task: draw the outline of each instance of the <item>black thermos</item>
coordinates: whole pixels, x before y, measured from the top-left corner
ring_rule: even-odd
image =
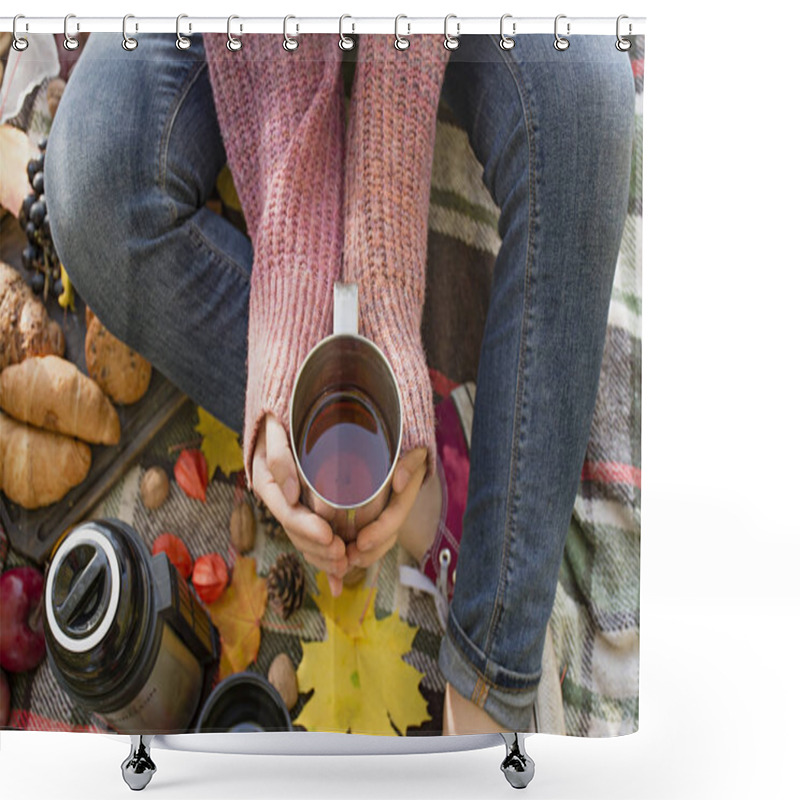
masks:
[[[219,639],[210,617],[163,552],[152,557],[136,531],[120,520],[101,520],[84,523],[69,533],[58,547],[47,571],[45,593],[45,631],[49,662],[57,680],[74,701],[101,717],[118,732],[129,734],[181,733],[189,729],[214,679],[219,657]]]

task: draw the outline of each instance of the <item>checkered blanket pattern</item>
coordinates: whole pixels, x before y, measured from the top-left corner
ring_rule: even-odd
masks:
[[[539,701],[539,731],[583,736],[605,736],[634,732],[638,726],[639,562],[641,481],[640,415],[641,395],[641,278],[643,37],[636,37],[630,54],[637,87],[636,128],[629,208],[615,278],[600,385],[582,479],[568,536],[546,643]],[[423,330],[430,366],[449,382],[474,381],[494,259],[501,243],[497,231],[498,211],[481,180],[482,168],[470,149],[467,137],[442,105],[437,131],[429,224],[429,275]],[[143,470],[156,463],[171,468],[176,447],[197,442],[195,408],[189,404],[151,444],[136,466],[113,488],[94,515],[114,516],[132,523],[149,546],[165,530],[181,535],[194,557],[216,550],[230,562],[235,554],[229,549],[228,522],[232,508],[244,495],[241,479],[216,477],[209,483],[207,504],[187,499],[174,484],[166,505],[149,512],[141,504],[137,487]],[[444,680],[436,662],[442,633],[431,597],[402,587],[397,580],[398,565],[412,561],[398,546],[367,574],[377,587],[376,612],[378,618],[396,609],[402,618],[419,628],[406,660],[424,674],[420,687],[428,702],[431,719],[409,735],[441,732]],[[102,723],[72,703],[59,687],[46,661],[35,671],[12,676],[12,729],[103,731]],[[285,621],[269,608],[262,621],[262,645],[252,669],[265,674],[274,656],[285,651],[297,665],[302,655],[300,641],[325,637],[325,621],[308,595],[301,609]],[[266,514],[260,514],[254,554],[261,575],[292,545],[278,524]],[[26,563],[8,545],[0,529],[0,568]],[[296,718],[306,698],[302,697],[291,715]],[[313,585],[313,568],[307,567],[308,584]]]

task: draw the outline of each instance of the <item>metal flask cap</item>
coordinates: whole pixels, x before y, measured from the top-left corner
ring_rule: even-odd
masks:
[[[119,559],[109,538],[96,526],[89,524],[72,533],[60,546],[48,571],[45,598],[47,622],[54,639],[65,650],[75,653],[85,653],[98,645],[109,631],[116,618],[120,600],[121,574]]]

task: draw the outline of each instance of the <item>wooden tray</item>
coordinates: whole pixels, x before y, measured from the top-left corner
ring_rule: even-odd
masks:
[[[67,529],[86,517],[97,503],[137,459],[150,441],[189,399],[154,368],[148,391],[136,404],[115,407],[120,417],[121,436],[116,446],[91,445],[92,463],[87,478],[56,503],[36,510],[27,510],[11,502],[0,492],[0,521],[15,551],[41,564],[48,558],[53,547]],[[76,312],[66,312],[59,307],[55,297],[49,297],[46,305],[49,315],[61,325],[66,342],[65,357],[74,363],[85,373],[86,369],[84,348],[85,332],[85,304],[76,294]],[[21,253],[27,241],[15,218],[8,214],[0,222],[0,259],[15,268],[29,281],[34,274],[25,271],[21,265]]]

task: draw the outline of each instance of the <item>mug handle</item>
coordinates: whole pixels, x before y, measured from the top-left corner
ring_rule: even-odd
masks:
[[[336,282],[334,286],[334,309],[333,334],[358,335],[358,287],[357,283]]]

